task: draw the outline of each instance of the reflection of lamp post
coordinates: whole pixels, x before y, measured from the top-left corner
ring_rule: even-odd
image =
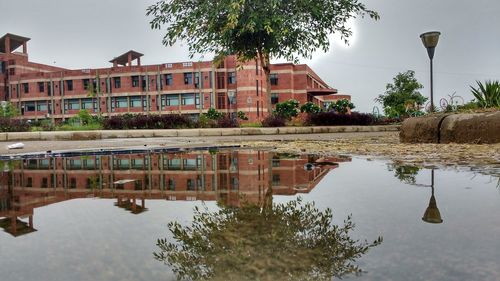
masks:
[[[428,223],[433,223],[438,224],[444,222],[441,218],[440,212],[437,206],[436,200],[434,196],[434,169],[432,169],[431,174],[431,182],[432,194],[430,199],[429,204],[422,218],[422,220]]]
[[[439,37],[441,33],[437,31],[430,31],[432,32],[427,32],[420,35],[420,37],[424,45],[424,46],[427,50],[430,61],[430,80],[431,92],[430,90],[431,105],[430,112],[434,112],[433,91],[433,60],[435,49],[438,43],[439,39]]]

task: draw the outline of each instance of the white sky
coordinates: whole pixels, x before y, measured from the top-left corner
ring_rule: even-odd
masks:
[[[468,88],[477,80],[500,79],[500,2],[493,0],[421,0],[417,1],[405,0],[361,0],[370,8],[379,12],[382,18],[376,22],[369,19],[357,19],[352,22],[354,33],[350,46],[335,42],[327,54],[318,53],[311,61],[301,61],[309,64],[325,81],[342,93],[351,94],[358,111],[370,112],[375,105],[374,98],[385,90],[385,86],[397,73],[411,69],[416,71],[417,78],[425,87],[421,93],[429,96],[429,63],[427,55],[418,35],[431,29],[441,31],[442,35],[434,58],[436,104],[440,98],[455,92],[468,100],[473,99]],[[161,44],[162,32],[151,30],[144,10],[155,0],[87,0],[83,1],[67,0],[20,0],[14,1],[0,0],[0,36],[8,32],[32,38],[28,46],[31,61],[71,68],[89,68],[109,66],[108,60],[131,49],[145,54],[141,61],[144,65],[189,60],[186,46],[179,45],[172,48],[165,47]]]

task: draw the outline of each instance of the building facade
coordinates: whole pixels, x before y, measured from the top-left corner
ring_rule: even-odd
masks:
[[[267,94],[267,82],[262,69],[256,60],[242,64],[238,63],[234,56],[229,56],[217,65],[210,61],[167,63],[152,65],[141,65],[142,54],[131,50],[111,60],[112,66],[105,68],[73,70],[31,62],[28,56],[27,46],[28,38],[12,34],[7,34],[0,38],[0,99],[14,104],[22,115],[18,118],[33,120],[50,119],[57,122],[72,117],[82,109],[94,114],[105,116],[119,115],[124,113],[187,114],[195,117],[211,108],[227,113],[244,112],[249,118],[249,122],[260,121],[268,115],[269,103],[273,104],[296,98],[301,104],[309,101],[324,106],[326,101],[331,101],[340,98],[351,98],[345,95],[337,96],[337,90],[329,86],[308,65],[287,63],[271,65],[271,92]]]
[[[0,228],[16,236],[35,231],[33,218],[35,209],[57,203],[80,198],[100,198],[115,199],[115,206],[135,214],[139,214],[147,210],[146,200],[193,201],[197,200],[218,202],[223,206],[237,207],[246,204],[262,205],[271,186],[273,195],[293,195],[310,192],[328,172],[338,167],[339,163],[351,161],[348,157],[326,159],[305,155],[292,157],[269,152],[248,150],[238,151],[227,150],[215,154],[207,151],[195,151],[176,154],[171,153],[80,156],[63,158],[26,159],[8,164],[4,163],[4,168],[0,175]],[[312,165],[306,170],[306,165]]]

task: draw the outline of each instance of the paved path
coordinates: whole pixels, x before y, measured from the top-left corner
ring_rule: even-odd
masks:
[[[333,133],[311,134],[264,135],[234,136],[218,136],[196,137],[178,137],[136,138],[116,139],[82,140],[40,141],[22,141],[25,145],[24,149],[8,150],[6,146],[18,141],[6,141],[0,142],[0,154],[10,154],[35,152],[79,149],[108,148],[121,148],[126,147],[149,146],[156,147],[160,146],[169,147],[180,147],[203,145],[210,145],[225,142],[258,141],[306,140],[325,140],[344,139],[367,138],[374,138],[397,135],[399,132],[359,132],[355,133]]]

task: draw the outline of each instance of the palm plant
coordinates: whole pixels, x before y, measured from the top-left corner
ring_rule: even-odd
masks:
[[[472,93],[477,101],[479,105],[485,108],[496,107],[500,107],[500,83],[497,79],[496,81],[487,80],[484,84],[480,81],[476,81],[478,85],[477,89],[471,86],[470,86]]]

